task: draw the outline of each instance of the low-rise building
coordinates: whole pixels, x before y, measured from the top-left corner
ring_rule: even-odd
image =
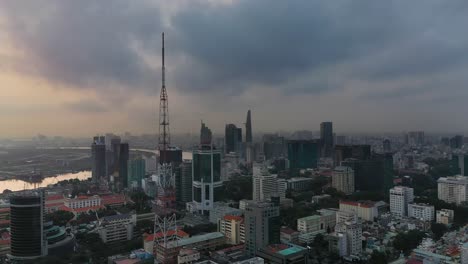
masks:
[[[442,209],[436,211],[436,222],[439,223],[447,225],[449,225],[453,223],[454,215],[454,211],[449,209]]]
[[[378,205],[374,202],[370,201],[347,201],[341,200],[339,204],[339,207],[340,211],[351,211],[355,213],[358,217],[366,221],[374,221],[379,215]]]
[[[194,263],[194,262],[199,260],[200,258],[200,253],[198,250],[192,249],[181,249],[177,257],[177,263],[180,264],[185,264]]]
[[[287,180],[287,187],[289,190],[296,191],[303,191],[308,190],[311,188],[313,181],[313,179],[311,178],[299,177],[295,177]]]
[[[283,243],[297,243],[299,239],[299,234],[301,233],[297,231],[287,227],[282,227],[280,230],[280,241]]]
[[[157,232],[159,233],[151,234],[144,234],[143,237],[144,250],[149,253],[153,255],[154,255],[155,246],[154,242],[157,241],[161,241],[165,235],[161,232]],[[168,237],[170,242],[172,240],[170,239],[179,240],[189,238],[189,234],[188,234],[182,230],[176,230],[178,231],[171,230],[167,232],[166,237]]]
[[[73,198],[68,198],[64,200],[64,205],[69,208],[73,209],[90,207],[101,206],[101,199],[98,195],[88,196],[82,195],[84,196],[80,196]]]
[[[119,215],[107,216],[100,219],[98,227],[98,230],[100,237],[104,243],[107,243],[120,241],[131,240],[133,237],[133,233],[134,227],[136,223],[136,215],[128,214],[123,214]]]
[[[305,248],[290,244],[291,245],[281,244],[273,244],[265,247],[261,248],[257,251],[257,256],[264,259],[268,263],[275,264],[279,264],[292,263],[290,264],[299,263],[307,263],[307,249]]]
[[[432,221],[434,220],[434,216],[435,210],[433,205],[412,203],[413,204],[408,204],[408,217],[411,217],[425,221]]]
[[[171,241],[164,244],[162,243],[155,245],[155,252],[157,261],[164,263],[172,263],[177,261],[177,257],[179,253],[182,248],[194,248],[208,250],[212,250],[219,246],[223,245],[225,243],[225,239],[223,234],[219,232],[214,232],[201,235],[198,235],[183,239],[175,241]]]

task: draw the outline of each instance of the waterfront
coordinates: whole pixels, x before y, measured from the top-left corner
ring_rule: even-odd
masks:
[[[20,180],[13,179],[9,180],[4,180],[0,181],[0,193],[7,189],[12,191],[16,191],[27,190],[36,188],[41,187],[46,187],[49,185],[58,183],[60,181],[74,179],[85,180],[91,177],[91,171],[84,171],[76,173],[68,173],[44,178],[41,182],[37,183],[31,183]]]

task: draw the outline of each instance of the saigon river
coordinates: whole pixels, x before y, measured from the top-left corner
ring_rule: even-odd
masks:
[[[55,184],[61,181],[73,179],[86,180],[91,177],[91,171],[80,171],[82,172],[72,173],[61,174],[54,176],[46,177],[40,182],[36,183],[32,183],[21,180],[13,179],[0,181],[0,193],[7,189],[13,191],[17,191],[34,189],[40,187],[47,187],[48,185]]]

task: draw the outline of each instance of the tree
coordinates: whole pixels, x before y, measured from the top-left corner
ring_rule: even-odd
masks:
[[[434,235],[435,239],[435,240],[439,240],[445,233],[448,229],[446,225],[439,223],[432,223],[431,226],[431,230]]]
[[[138,221],[136,225],[136,230],[138,230],[142,232],[143,233],[153,233],[154,227],[154,221],[150,220],[140,220],[142,221]]]
[[[412,230],[405,233],[399,233],[395,238],[393,242],[393,244],[394,248],[400,251],[402,251],[407,255],[415,248],[416,248],[425,236],[425,233],[418,230]]]
[[[130,195],[131,200],[134,202],[134,209],[135,209],[137,213],[145,213],[150,212],[151,208],[148,204],[148,202],[151,198],[148,196],[143,192],[132,192]]]
[[[61,210],[60,210],[47,214],[46,215],[46,220],[49,221],[53,221],[54,224],[60,226],[66,226],[67,223],[74,218],[74,214],[70,212]]]
[[[375,250],[374,250],[371,255],[371,257],[369,261],[369,264],[384,264],[388,263],[388,259],[387,255],[383,252],[382,252]]]

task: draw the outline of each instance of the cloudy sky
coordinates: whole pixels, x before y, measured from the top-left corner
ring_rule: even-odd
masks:
[[[114,132],[155,133],[157,129],[157,114],[160,85],[161,31],[166,32],[167,83],[170,105],[171,132],[198,132],[201,118],[216,132],[221,132],[226,123],[243,124],[247,109],[252,109],[253,127],[256,131],[296,130],[301,129],[317,130],[321,121],[333,120],[337,132],[376,132],[421,129],[434,132],[467,131],[468,95],[468,2],[461,0],[399,0],[391,1],[357,0],[312,1],[308,0],[277,1],[265,0],[202,0],[140,1],[52,0],[20,1],[0,0],[0,137],[21,137],[42,133],[48,135],[86,136],[110,131]]]

